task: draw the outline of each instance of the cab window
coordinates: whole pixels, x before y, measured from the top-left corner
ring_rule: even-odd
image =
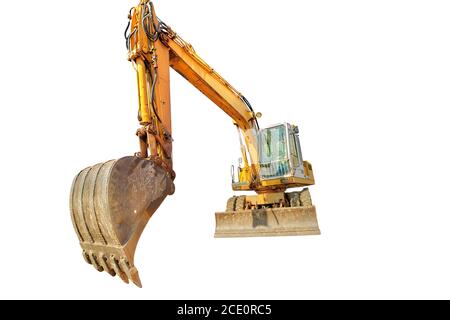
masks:
[[[266,129],[262,131],[260,143],[261,149],[260,155],[261,159],[259,160],[263,163],[266,163],[283,160],[287,159],[286,133],[284,125],[272,128]]]

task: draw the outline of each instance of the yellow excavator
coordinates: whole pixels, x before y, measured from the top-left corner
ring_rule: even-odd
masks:
[[[140,127],[137,131],[140,150],[136,155],[95,165],[80,172],[73,181],[70,198],[70,209],[73,225],[79,239],[84,259],[96,269],[119,277],[127,284],[130,280],[140,288],[141,282],[133,260],[138,241],[148,221],[167,196],[174,194],[175,173],[173,168],[170,87],[170,68],[175,70],[226,113],[232,120],[238,132],[242,157],[238,168],[233,168],[233,191],[255,191],[254,195],[233,196],[228,200],[225,211],[216,213],[216,238],[235,237],[315,235],[320,234],[315,210],[307,187],[315,184],[311,163],[303,161],[299,139],[299,130],[297,126],[286,123],[260,129],[258,119],[262,115],[254,111],[248,100],[198,56],[191,45],[185,41],[156,15],[153,4],[150,0],[141,0],[139,4],[131,9],[125,34],[128,58],[136,70],[139,100],[138,117]],[[306,187],[302,190],[286,193],[286,189]]]

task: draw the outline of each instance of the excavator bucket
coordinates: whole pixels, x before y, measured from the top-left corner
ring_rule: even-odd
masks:
[[[127,157],[99,164],[81,171],[75,178],[72,185],[70,200],[71,215],[74,227],[79,239],[84,259],[99,272],[105,271],[112,276],[118,275],[126,284],[131,280],[138,288],[142,286],[137,269],[134,264],[134,255],[138,241],[148,221],[167,196],[173,194],[175,190],[173,182],[169,174],[163,168],[152,161],[135,157]]]
[[[291,236],[312,235],[320,235],[320,231],[317,219],[315,206],[312,205],[308,188],[300,192],[294,192],[286,195],[289,201],[287,207],[270,208],[250,210],[243,210],[242,205],[245,200],[245,196],[231,198],[227,206],[227,212],[216,213],[216,229],[215,238],[222,238],[247,237]],[[231,206],[233,202],[237,204]]]

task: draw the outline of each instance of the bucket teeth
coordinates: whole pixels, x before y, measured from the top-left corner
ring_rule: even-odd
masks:
[[[138,272],[136,268],[137,267],[131,267],[126,259],[122,257],[120,260],[119,265],[121,269],[122,270],[123,270],[127,277],[137,286],[141,288],[142,288],[141,280],[140,280]]]
[[[137,268],[136,267],[132,267],[130,271],[131,279],[136,286],[140,288],[142,288],[142,285]]]
[[[89,254],[89,258],[91,262],[91,263],[97,271],[102,272],[103,270],[103,269],[97,262],[96,257],[92,251],[90,251]]]
[[[83,256],[88,264],[91,264],[97,271],[101,272],[105,271],[113,277],[117,275],[126,283],[129,283],[130,280],[137,286],[141,288],[142,285],[137,268],[131,265],[127,258],[123,256],[119,258],[114,254],[107,255],[106,253],[102,252],[97,252],[94,250],[83,250]]]
[[[115,272],[124,282],[128,284],[129,282],[127,275],[121,270],[117,262],[115,255],[111,255],[110,258],[110,262],[112,267]]]
[[[116,274],[116,272],[109,266],[107,262],[107,258],[105,254],[104,253],[100,253],[99,258],[99,262],[103,269],[103,270],[109,274],[114,277]]]
[[[170,174],[160,166],[149,160],[133,157],[126,157],[115,161],[111,161],[85,169],[76,176],[72,185],[70,200],[70,208],[73,225],[83,250],[83,258],[98,271],[104,271],[112,276],[119,276],[125,283],[133,282],[137,287],[142,287],[138,271],[134,264],[134,254],[140,236],[148,221],[166,197],[174,192],[174,186]]]
[[[83,257],[85,261],[89,264],[92,264],[89,257],[88,252],[87,254],[86,250],[83,250]]]

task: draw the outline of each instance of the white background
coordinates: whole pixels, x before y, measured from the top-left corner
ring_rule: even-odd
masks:
[[[449,121],[450,93],[450,5],[448,1],[241,1],[176,0],[154,1],[159,16],[195,47],[198,53],[246,96],[263,115],[262,126],[287,121],[300,125],[304,157],[314,165],[317,185],[311,189],[323,235],[316,237],[214,240],[214,212],[223,210],[230,191],[230,165],[236,162],[239,148],[234,126],[224,113],[176,73],[172,73],[172,92],[177,193],[163,203],[142,236],[135,260],[145,288],[141,290],[99,273],[83,261],[69,215],[68,200],[72,177],[84,167],[137,152],[137,93],[134,70],[127,61],[123,34],[128,10],[136,1],[43,1],[3,1],[0,5],[0,105],[1,109],[0,242],[2,249],[0,268],[0,298],[98,298],[191,299],[326,298],[450,298]]]

